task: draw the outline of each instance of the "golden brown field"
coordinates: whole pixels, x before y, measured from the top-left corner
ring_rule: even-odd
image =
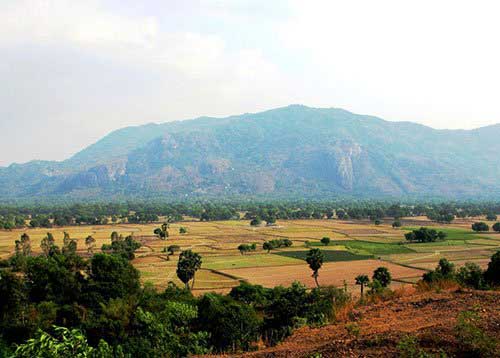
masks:
[[[470,229],[471,220],[461,220],[449,225],[431,223],[425,217],[403,219],[403,229],[392,229],[390,219],[377,226],[368,221],[306,220],[294,220],[278,221],[275,226],[251,227],[248,221],[222,221],[208,222],[190,221],[172,224],[169,230],[170,235],[167,240],[159,240],[152,231],[161,224],[123,224],[96,226],[76,226],[61,228],[0,231],[0,258],[6,258],[14,253],[14,242],[24,232],[29,234],[34,252],[39,254],[41,241],[48,231],[53,234],[58,245],[62,245],[64,231],[68,232],[72,238],[77,239],[79,254],[86,255],[85,238],[91,234],[96,240],[96,252],[104,243],[110,243],[110,235],[114,231],[125,236],[132,234],[142,245],[132,263],[140,270],[143,282],[149,282],[161,289],[171,281],[180,284],[176,276],[177,255],[168,258],[161,250],[173,244],[179,245],[182,250],[191,249],[201,255],[203,260],[202,268],[196,275],[194,291],[200,293],[212,290],[226,292],[244,280],[270,287],[277,285],[288,285],[294,281],[299,281],[311,288],[314,284],[309,267],[303,258],[309,247],[320,247],[328,258],[320,271],[319,282],[325,285],[343,285],[344,279],[349,288],[354,288],[354,277],[359,274],[371,274],[374,269],[380,266],[389,267],[396,284],[416,282],[426,270],[433,269],[441,257],[445,257],[459,266],[469,261],[485,267],[492,254],[500,248],[500,234],[491,233],[473,233]],[[443,242],[421,244],[404,242],[405,227],[414,227],[438,225],[437,229],[447,231],[449,237]],[[262,249],[262,242],[278,238],[289,238],[293,243],[292,247],[267,252]],[[241,255],[237,248],[242,243],[257,243],[256,252]],[[320,239],[327,236],[333,241],[326,248],[319,243]],[[187,228],[187,234],[178,234],[181,226]]]

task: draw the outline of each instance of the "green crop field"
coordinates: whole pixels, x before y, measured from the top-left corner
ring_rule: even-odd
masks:
[[[250,227],[248,220],[234,221],[212,221],[208,222],[190,221],[171,224],[169,238],[163,241],[153,235],[153,230],[160,224],[125,224],[90,226],[76,226],[48,229],[15,229],[11,231],[0,231],[0,258],[6,259],[14,253],[14,243],[24,231],[30,235],[34,254],[40,254],[40,241],[50,231],[56,239],[56,244],[61,245],[64,230],[78,242],[78,253],[86,255],[85,237],[92,234],[96,240],[96,253],[103,244],[109,244],[111,232],[116,231],[124,236],[133,234],[142,245],[132,262],[141,273],[143,282],[150,282],[160,289],[166,287],[169,281],[180,283],[176,276],[178,254],[168,257],[161,251],[170,245],[179,245],[181,250],[190,249],[202,255],[202,269],[193,292],[203,293],[211,289],[226,291],[252,276],[252,268],[265,271],[264,267],[282,268],[286,271],[286,280],[306,280],[310,277],[303,272],[309,270],[305,258],[311,246],[324,251],[325,263],[354,261],[371,262],[370,267],[377,264],[375,259],[382,258],[385,262],[406,270],[405,265],[431,270],[443,256],[460,265],[467,261],[475,262],[484,267],[489,257],[500,248],[500,236],[493,233],[475,233],[462,222],[460,227],[450,225],[432,227],[447,233],[446,240],[430,243],[407,243],[403,235],[411,229],[419,229],[414,224],[403,229],[394,229],[388,224],[377,225],[366,221],[312,220],[280,220],[273,226]],[[269,253],[261,247],[264,242],[277,238],[289,238],[293,243],[292,247],[273,250]],[[241,243],[255,243],[257,247],[254,252],[243,255],[237,249]],[[348,272],[333,270],[329,275],[335,282]],[[323,246],[319,240],[325,236],[331,237],[329,246]],[[228,270],[236,273],[234,278],[225,276],[222,272]],[[187,228],[187,233],[179,234],[180,226]],[[422,219],[422,226],[434,224]],[[245,276],[237,277],[241,269]],[[280,284],[279,280],[271,281],[275,284]]]
[[[359,260],[371,259],[373,257],[370,255],[359,255],[352,253],[348,251],[332,250],[324,249],[322,252],[324,256],[324,262],[352,261]],[[305,260],[308,253],[308,251],[285,251],[283,252],[279,252],[275,254],[278,255],[292,258],[296,259]]]

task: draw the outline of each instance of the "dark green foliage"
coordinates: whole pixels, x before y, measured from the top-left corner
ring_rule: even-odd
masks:
[[[174,255],[176,251],[177,252],[180,251],[180,246],[176,245],[169,245],[167,248],[163,248],[162,252],[166,252],[167,254],[167,260],[170,260],[170,256]]]
[[[493,224],[492,229],[496,232],[500,232],[500,222],[495,222],[497,223]]]
[[[160,228],[156,228],[153,233],[161,239],[164,240],[169,237],[169,233],[168,231],[170,223],[166,222],[162,224]]]
[[[471,230],[478,232],[485,231],[489,231],[489,227],[486,223],[482,222],[477,222],[473,224],[472,224],[471,228],[473,229]]]
[[[260,218],[255,218],[251,220],[250,223],[251,226],[257,226],[261,225],[262,221]]]
[[[401,221],[397,220],[396,220],[392,223],[392,227],[394,228],[398,228],[402,226]]]
[[[427,228],[422,226],[420,229],[411,231],[411,232],[405,234],[406,240],[410,241],[423,242],[421,243],[430,242],[434,242],[438,240],[444,240],[447,236],[445,232]]]
[[[389,271],[386,267],[378,267],[373,273],[372,279],[379,282],[382,286],[383,287],[388,287],[392,280],[392,277]]]
[[[268,251],[269,252],[274,249],[286,247],[291,247],[293,243],[292,242],[292,241],[287,238],[283,238],[285,239],[274,239],[263,243],[263,249]]]
[[[497,251],[491,258],[491,259],[485,272],[484,273],[485,280],[489,283],[493,285],[500,285],[500,251]]]
[[[10,317],[15,317],[20,311],[27,300],[27,295],[23,281],[18,277],[12,273],[6,270],[0,270],[0,317],[2,321],[6,321]]]
[[[374,257],[371,255],[360,255],[354,254],[348,251],[340,250],[330,250],[326,249],[322,251],[324,258],[324,262],[332,262],[349,261],[369,259]],[[308,251],[283,251],[274,253],[277,255],[291,257],[306,260],[307,255]]]
[[[136,241],[132,235],[128,235],[125,239],[119,238],[115,240],[109,245],[104,244],[101,250],[111,252],[112,254],[119,255],[129,260],[133,260],[135,257],[135,251],[141,247],[140,243]]]
[[[422,277],[423,281],[430,283],[437,282],[444,279],[455,279],[455,269],[454,264],[450,262],[445,258],[441,258],[435,270],[425,273]]]
[[[324,246],[328,246],[330,244],[331,240],[329,237],[323,237],[320,241]]]
[[[497,219],[497,215],[493,213],[487,213],[486,218],[486,220],[491,221],[496,221]]]
[[[369,282],[369,277],[366,275],[358,275],[355,279],[355,281],[356,285],[360,285],[361,295],[362,299],[363,297],[364,291],[364,287],[368,285],[370,281]]]
[[[311,249],[308,253],[306,257],[306,261],[313,272],[312,278],[313,277],[317,286],[318,288],[319,286],[318,279],[317,279],[319,275],[318,273],[320,268],[321,268],[324,261],[324,256],[320,249]]]
[[[263,339],[268,344],[273,345],[279,342],[292,333],[293,329],[305,324],[316,325],[323,324],[334,318],[336,309],[343,306],[349,299],[349,296],[342,290],[333,287],[315,288],[308,293],[306,289],[302,284],[295,282],[290,287],[286,288],[279,286],[271,290],[266,293],[267,301],[264,307],[264,314]]]
[[[484,278],[482,269],[478,265],[474,263],[467,262],[464,266],[459,269],[456,276],[458,281],[463,285],[471,287],[477,289],[486,289],[486,282]]]
[[[268,301],[270,296],[270,289],[264,287],[260,285],[253,285],[246,282],[241,282],[239,286],[232,288],[229,295],[236,300],[244,303],[259,307],[264,307]]]
[[[215,350],[219,352],[228,350],[232,351],[247,350],[256,342],[259,336],[261,322],[252,306],[240,303],[227,296],[223,296],[212,293],[204,295],[199,301],[198,306],[199,317],[198,321],[201,329],[210,332],[209,342],[215,347]]]
[[[187,290],[189,287],[189,281],[193,280],[192,286],[194,287],[194,281],[196,272],[201,266],[202,262],[200,254],[195,253],[190,250],[186,250],[180,254],[176,272],[178,277],[185,285]]]
[[[25,271],[28,294],[31,302],[53,301],[59,303],[71,303],[77,300],[82,290],[82,282],[80,270],[83,269],[85,264],[81,258],[77,256],[69,257],[58,253],[48,257],[42,256],[32,257],[28,258]]]
[[[255,251],[256,249],[256,244],[254,243],[252,244],[240,244],[238,247],[238,249],[242,255],[246,253],[251,251]]]
[[[94,254],[90,262],[90,273],[88,282],[85,288],[85,294],[93,300],[97,299],[100,302],[105,302],[112,298],[124,297],[138,292],[140,287],[139,277],[139,273],[126,258],[120,255]]]

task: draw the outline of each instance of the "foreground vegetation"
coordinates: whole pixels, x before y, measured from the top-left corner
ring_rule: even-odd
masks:
[[[289,336],[295,328],[305,325],[319,326],[336,320],[337,316],[352,300],[346,289],[320,285],[325,256],[321,249],[313,248],[305,252],[305,258],[317,287],[310,290],[297,282],[288,287],[267,288],[243,282],[225,295],[209,293],[197,298],[190,293],[203,262],[203,257],[190,250],[182,251],[178,257],[176,274],[185,287],[181,289],[171,282],[162,292],[149,285],[141,285],[139,271],[130,263],[140,245],[133,236],[123,237],[113,232],[110,245],[104,245],[102,253],[93,253],[86,259],[77,254],[75,241],[67,234],[61,248],[56,245],[53,236],[49,234],[42,240],[42,254],[33,256],[29,235],[24,234],[17,243],[15,255],[2,262],[3,268],[0,272],[0,330],[2,355],[20,357],[46,356],[51,357],[76,356],[101,357],[181,357],[192,354],[244,351],[254,349],[259,341],[272,346]],[[435,271],[424,274],[422,282],[432,287],[451,280],[468,287],[487,289],[500,285],[500,250],[491,259],[486,270],[470,263],[456,271],[451,263],[442,258]],[[390,270],[380,265],[369,277],[367,273],[356,277],[355,284],[360,286],[362,301],[390,297],[392,292],[389,288],[392,278]],[[369,291],[365,297],[364,288]]]

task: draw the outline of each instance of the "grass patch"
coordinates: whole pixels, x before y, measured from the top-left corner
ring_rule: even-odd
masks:
[[[471,240],[483,238],[487,238],[471,230],[467,230],[459,228],[447,227],[430,227],[437,231],[441,231],[447,234],[445,240],[458,240],[462,241],[467,240]],[[408,231],[413,230],[417,230],[421,227],[404,227],[403,229]]]
[[[234,268],[256,267],[267,266],[276,266],[296,264],[301,264],[302,262],[292,257],[294,256],[279,256],[272,254],[259,254],[255,255],[247,255],[225,256],[211,256],[203,257],[203,263],[201,267],[214,270],[220,270]]]
[[[373,255],[360,255],[347,251],[329,250],[321,250],[324,255],[324,262],[354,261],[355,260],[364,260],[373,258]],[[278,255],[303,260],[305,260],[308,253],[308,251],[285,251],[281,252],[278,252],[273,255]]]
[[[374,256],[397,254],[412,253],[415,251],[405,246],[398,243],[384,243],[367,241],[357,240],[344,240],[342,241],[332,241],[329,245],[341,245],[346,247],[351,253],[359,255],[376,255]],[[322,246],[322,244],[318,243],[311,243],[311,246]]]

